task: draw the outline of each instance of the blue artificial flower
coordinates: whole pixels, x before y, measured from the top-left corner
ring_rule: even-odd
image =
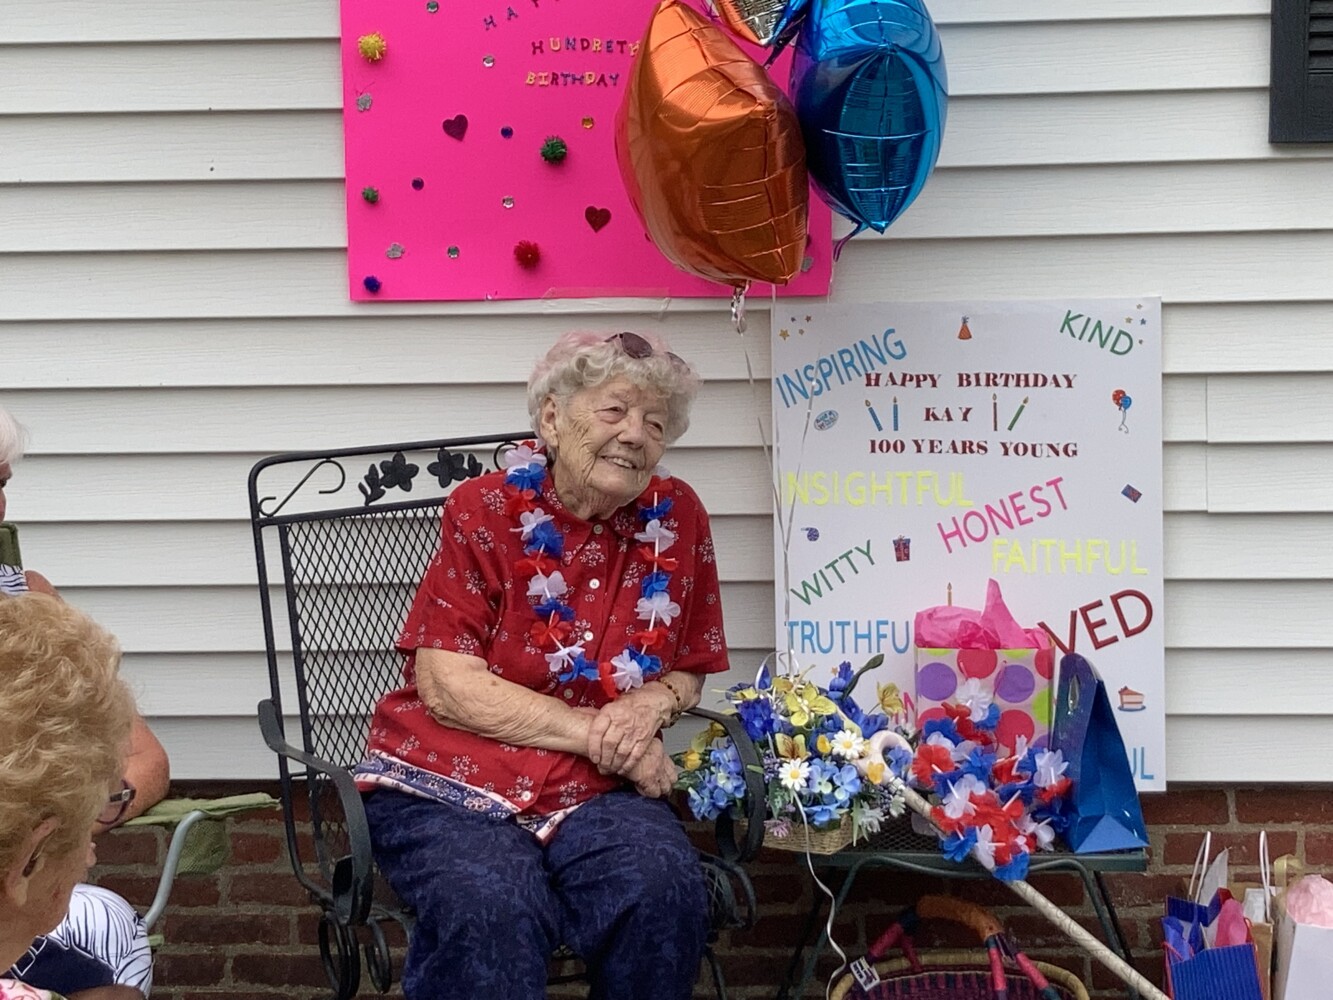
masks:
[[[627,651],[630,656],[638,665],[645,680],[650,680],[661,672],[663,666],[659,657],[629,647]]]
[[[820,826],[827,825],[837,822],[839,818],[838,805],[834,803],[824,803],[820,802],[806,807],[806,815],[809,822],[813,825]]]
[[[955,721],[946,716],[941,718],[929,720],[922,728],[921,738],[923,742],[927,740],[935,733],[939,733],[955,745],[962,743],[963,739],[957,728]]]
[[[1009,802],[1015,794],[1019,795],[1025,806],[1031,806],[1035,798],[1036,788],[1035,784],[1029,780],[1022,782],[1013,782],[1000,785],[996,790],[997,796],[1003,804]]]
[[[1027,852],[1016,852],[1008,864],[996,867],[993,872],[994,876],[1004,882],[1016,881],[1024,879],[1028,872],[1030,856]]]
[[[560,558],[563,554],[563,536],[552,521],[537,524],[530,533],[528,543],[525,547],[525,552],[532,554],[540,551],[554,558]]]
[[[688,804],[695,818],[701,820],[711,820],[716,818],[721,810],[713,803],[711,796],[703,794],[698,788],[690,787],[687,793]]]
[[[889,750],[886,760],[892,773],[899,778],[904,778],[910,769],[914,756],[911,750],[895,746]]]
[[[831,698],[836,701],[842,700],[838,698],[850,682],[854,672],[849,661],[843,661],[836,669],[833,679],[828,686],[828,692]]]
[[[729,743],[724,746],[712,749],[709,756],[710,766],[725,774],[739,776],[743,774],[744,767],[736,747]]]
[[[1064,798],[1058,798],[1050,802],[1040,805],[1031,812],[1032,819],[1036,822],[1047,822],[1056,833],[1061,834],[1067,832],[1071,824],[1071,818],[1066,810],[1068,801]]]
[[[935,793],[942,799],[949,793],[950,785],[958,780],[964,772],[956,769],[948,772],[936,772],[931,775]]]
[[[861,730],[862,736],[867,739],[876,733],[887,728],[889,724],[888,717],[880,713],[865,713],[852,720],[857,723]],[[854,707],[854,703],[849,700],[847,704]]]
[[[526,467],[513,467],[506,476],[505,482],[520,489],[529,489],[539,493],[543,486],[546,476],[546,471],[543,466],[534,464]]]
[[[752,740],[757,741],[774,733],[775,719],[771,702],[766,698],[757,698],[739,702],[737,706],[737,713],[746,732]]]
[[[861,790],[862,783],[861,778],[855,767],[850,764],[846,764],[836,771],[832,778],[834,786],[833,797],[836,802],[842,805],[848,804],[853,796]]]
[[[534,613],[542,619],[549,620],[551,615],[557,615],[561,620],[572,621],[575,615],[573,608],[563,603],[557,598],[551,598],[534,607]]]
[[[946,858],[956,863],[962,863],[969,857],[977,842],[977,835],[975,829],[969,829],[960,834],[956,833],[949,834],[944,837],[941,843],[942,852]]]
[[[581,677],[596,681],[599,677],[597,661],[587,659],[581,652],[572,655],[569,659],[565,670],[558,675],[557,680],[561,683],[567,684]]]
[[[960,770],[966,774],[972,774],[989,786],[993,768],[996,761],[996,755],[976,746],[961,765]]]
[[[755,686],[759,691],[770,690],[772,686],[772,679],[767,666],[762,666],[756,680]]]
[[[641,597],[649,598],[659,593],[667,593],[670,579],[670,575],[661,571],[655,571],[644,576],[641,582]]]
[[[974,723],[978,729],[989,732],[993,732],[998,725],[1001,713],[998,705],[992,703],[989,707],[987,714],[984,718]]]
[[[639,519],[645,524],[653,520],[661,520],[669,513],[673,505],[673,500],[669,497],[663,497],[656,505],[642,507],[638,513]]]

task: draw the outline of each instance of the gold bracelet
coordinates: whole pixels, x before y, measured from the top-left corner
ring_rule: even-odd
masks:
[[[666,682],[666,675],[658,679],[659,683],[672,693],[675,703],[674,708],[670,711],[668,719],[665,724],[668,727],[677,722],[684,712],[684,705],[681,696],[674,686]]]

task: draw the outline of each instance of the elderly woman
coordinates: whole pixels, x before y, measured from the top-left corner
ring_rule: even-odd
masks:
[[[0,907],[0,969],[19,959],[37,937],[53,929],[65,915],[74,885],[84,876],[91,859],[91,833],[95,820],[108,807],[110,793],[117,792],[134,711],[132,699],[118,675],[119,653],[115,640],[83,615],[50,596],[31,594],[0,601],[0,715],[6,722],[0,729],[0,874],[3,878],[4,907]]]
[[[53,932],[32,941],[26,953],[5,975],[70,996],[72,1000],[131,1000],[149,995],[152,978],[152,957],[145,926],[127,901],[106,889],[82,884],[76,885],[67,915]],[[93,832],[99,834],[146,810],[164,797],[170,784],[167,753],[142,718],[135,711],[125,768],[118,784],[118,800],[102,811]],[[0,522],[6,514],[6,488],[23,453],[24,431],[9,413],[0,408]],[[0,604],[4,597],[36,592],[59,597],[54,588],[39,572],[0,564]]]
[[[538,997],[544,995],[549,953],[563,943],[586,961],[593,997],[656,1000],[690,997],[707,930],[707,900],[696,853],[665,800],[676,774],[658,733],[699,700],[703,675],[727,668],[713,544],[707,514],[689,486],[656,468],[666,447],[684,433],[699,377],[662,344],[636,334],[566,334],[536,367],[528,384],[529,412],[543,447],[520,446],[507,457],[508,470],[460,483],[444,505],[441,546],[424,577],[401,636],[406,685],[382,699],[372,719],[367,759],[358,767],[378,863],[395,890],[418,914],[402,980],[407,998]]]

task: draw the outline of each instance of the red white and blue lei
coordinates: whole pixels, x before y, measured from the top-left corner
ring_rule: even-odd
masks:
[[[664,644],[668,627],[681,613],[681,607],[670,598],[669,583],[678,560],[663,555],[676,540],[676,535],[661,523],[672,507],[671,497],[659,497],[664,483],[655,477],[639,500],[637,516],[644,529],[633,536],[642,543],[638,551],[651,568],[643,577],[636,612],[645,627],[631,635],[629,645],[609,661],[597,662],[586,657],[582,641],[573,641],[574,608],[565,600],[570,590],[559,567],[564,551],[564,537],[553,516],[538,505],[547,475],[547,456],[530,442],[525,442],[504,454],[506,512],[520,523],[510,530],[521,535],[526,557],[518,561],[518,573],[529,578],[526,596],[539,598],[529,636],[537,647],[553,649],[544,655],[559,684],[570,684],[581,677],[598,683],[609,700],[660,676],[664,665],[654,651]]]

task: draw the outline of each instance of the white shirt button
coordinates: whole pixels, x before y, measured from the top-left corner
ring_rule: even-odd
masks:
[[[595,578],[589,581],[589,585],[590,589],[596,590],[600,588],[601,584],[600,580]]]
[[[603,533],[604,529],[603,525],[599,523],[593,525],[592,529],[594,533],[599,535]]]
[[[594,637],[594,633],[590,630],[583,632],[583,637],[585,641],[592,641]]]
[[[532,793],[528,791],[522,791],[518,796],[520,800],[526,802],[532,798]]]
[[[569,688],[564,690],[563,695],[566,699],[572,699],[572,692]]]

